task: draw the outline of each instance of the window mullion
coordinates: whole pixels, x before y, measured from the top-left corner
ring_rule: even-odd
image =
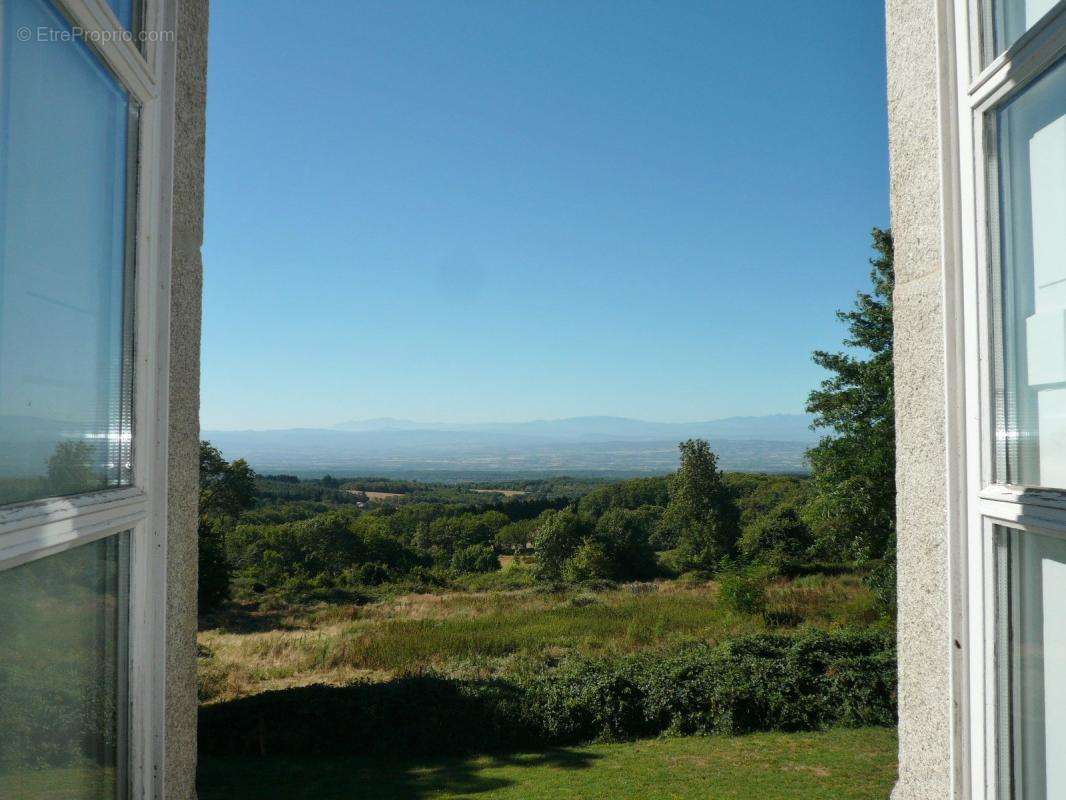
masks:
[[[119,35],[125,30],[105,0],[55,0],[76,27],[81,28],[86,40],[114,72],[116,76],[139,103],[145,104],[158,97],[158,81],[152,69],[134,42]]]
[[[112,534],[131,529],[145,519],[148,509],[147,496],[139,490],[121,490],[107,493],[111,497],[91,499],[104,501],[78,505],[71,502],[55,501],[41,504],[52,512],[22,519],[0,528],[0,571],[4,570],[93,541]]]
[[[1066,3],[1055,14],[1032,29],[1013,46],[985,68],[969,86],[967,93],[971,107],[980,112],[988,111],[994,106],[1005,101],[1007,95],[1017,90],[1066,54]]]

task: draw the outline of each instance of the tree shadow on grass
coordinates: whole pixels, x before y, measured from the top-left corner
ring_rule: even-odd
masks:
[[[549,766],[560,769],[584,769],[596,756],[575,749],[553,748],[523,719],[520,690],[503,681],[459,681],[433,676],[412,676],[381,683],[361,683],[340,687],[319,685],[275,691],[201,708],[199,729],[201,800],[283,798],[325,800],[399,800],[487,793],[514,783],[494,770],[502,767],[510,776],[518,769]]]
[[[317,757],[270,759],[236,758],[201,758],[198,786],[200,800],[333,800],[428,800],[441,797],[472,796],[493,792],[516,784],[514,769],[546,767],[577,770],[590,767],[599,756],[569,748],[555,748],[539,753],[405,760],[398,757]],[[492,773],[500,767],[509,768],[507,777]]]
[[[218,630],[224,633],[244,634],[277,631],[294,631],[302,629],[291,621],[292,612],[288,609],[274,610],[262,610],[256,604],[232,602],[222,608],[201,615],[198,619],[198,631]]]

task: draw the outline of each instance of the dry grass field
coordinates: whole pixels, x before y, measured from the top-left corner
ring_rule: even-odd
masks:
[[[246,610],[232,613],[219,627],[199,633],[201,701],[214,702],[270,690],[317,683],[342,684],[357,680],[386,680],[401,675],[436,670],[457,676],[487,677],[526,667],[537,660],[575,653],[587,655],[623,654],[694,639],[715,642],[746,633],[811,626],[825,629],[874,624],[877,618],[873,597],[857,576],[782,578],[770,584],[767,614],[741,614],[719,602],[717,584],[668,581],[629,584],[603,591],[572,589],[551,593],[536,589],[432,594],[407,594],[364,605],[324,605],[267,612]]]
[[[359,489],[348,489],[347,491],[353,494],[358,494],[365,495],[370,502],[380,502],[397,499],[401,499],[407,496],[401,493],[374,491],[366,491]]]

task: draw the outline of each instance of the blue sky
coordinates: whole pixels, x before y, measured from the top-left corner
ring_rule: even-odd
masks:
[[[882,3],[873,0],[779,2],[377,1],[286,3],[257,0],[255,15],[241,1],[212,3],[208,110],[202,420],[204,428],[323,426],[350,419],[390,416],[429,421],[510,421],[601,413],[675,422],[802,410],[805,395],[822,377],[809,352],[838,346],[844,331],[833,315],[868,283],[869,229],[889,224]]]

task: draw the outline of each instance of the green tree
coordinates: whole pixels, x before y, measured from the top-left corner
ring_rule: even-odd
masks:
[[[60,441],[47,462],[48,493],[56,496],[69,495],[101,488],[103,481],[94,472],[93,467],[96,456],[95,450],[90,443],[83,441]]]
[[[734,554],[739,533],[739,511],[717,465],[717,458],[704,439],[690,439],[680,444],[680,466],[669,486],[670,497],[663,522],[678,532],[677,561],[682,569],[717,570],[724,560]]]
[[[216,448],[205,441],[200,446],[200,495],[198,537],[198,557],[199,569],[198,596],[201,609],[208,610],[215,607],[229,596],[230,567],[226,554],[225,538],[227,529],[233,525],[241,512],[253,506],[255,501],[255,474],[242,458],[228,463]]]
[[[740,548],[745,557],[753,561],[771,565],[780,565],[790,561],[803,561],[807,556],[811,541],[811,532],[795,507],[784,505],[775,508],[759,516],[752,522],[744,527],[740,542]]]
[[[500,567],[499,559],[491,547],[483,544],[473,544],[456,550],[451,559],[451,569],[459,574],[468,573],[484,573],[497,571]]]
[[[665,506],[668,501],[668,481],[665,476],[630,479],[595,488],[580,498],[577,511],[595,518],[613,508],[636,509],[642,506]]]
[[[808,452],[815,483],[815,497],[805,513],[822,549],[847,558],[880,559],[894,572],[895,554],[895,436],[894,423],[892,294],[894,283],[892,232],[875,228],[872,232],[872,245],[877,255],[870,259],[872,291],[858,293],[854,310],[838,312],[839,319],[847,325],[848,334],[843,343],[859,353],[815,351],[813,361],[831,373],[809,397],[806,410],[815,415],[814,426],[831,432]],[[894,579],[879,578],[883,587],[894,587]],[[890,605],[894,600],[889,591],[884,598]]]
[[[654,577],[657,571],[657,564],[654,551],[649,542],[654,523],[654,517],[641,511],[615,508],[608,511],[598,519],[595,530],[595,537],[602,545],[610,563],[610,573],[602,576],[618,580],[642,580]]]
[[[728,483],[739,507],[742,532],[739,544],[742,554],[750,561],[774,565],[779,565],[787,561],[802,561],[808,558],[813,536],[804,518],[805,509],[811,499],[813,483],[810,479],[793,476],[763,475],[734,475],[729,476]]]
[[[536,525],[536,520],[519,520],[506,525],[498,531],[495,538],[496,546],[503,550],[510,551],[514,556],[526,550],[531,543]]]
[[[602,579],[614,579],[617,566],[603,541],[595,537],[584,540],[565,563],[561,575],[569,582],[578,582]]]
[[[563,576],[564,567],[584,540],[587,526],[577,514],[571,511],[546,511],[539,519],[533,542],[535,557],[534,573],[539,580],[560,580]]]

